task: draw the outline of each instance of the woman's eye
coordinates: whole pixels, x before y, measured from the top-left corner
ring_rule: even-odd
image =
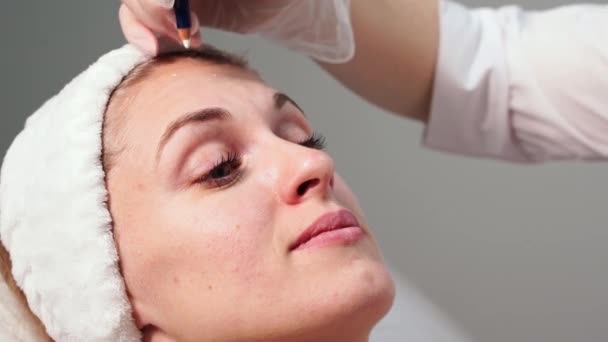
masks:
[[[323,150],[325,147],[325,137],[319,133],[314,132],[309,138],[308,138],[303,141],[299,142],[299,144],[303,146],[320,150]]]
[[[235,182],[239,178],[241,163],[241,157],[236,154],[230,154],[225,156],[208,172],[199,179],[198,183],[209,185],[211,187],[221,187],[229,185]]]
[[[233,172],[233,168],[234,166],[230,164],[223,164],[214,168],[210,173],[210,178],[215,179],[223,178],[228,176]]]

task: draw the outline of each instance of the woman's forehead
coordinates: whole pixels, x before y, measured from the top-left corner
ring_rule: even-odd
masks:
[[[235,82],[245,82],[264,83],[259,75],[253,70],[229,64],[219,64],[203,60],[188,58],[183,58],[170,62],[164,62],[152,66],[149,75],[140,83],[150,86],[161,86],[168,82],[170,84],[177,79],[184,79],[201,85],[206,81],[212,81],[219,78],[220,79],[231,80]]]
[[[263,82],[261,78],[253,71],[236,66],[214,64],[209,62],[184,58],[173,62],[157,65],[138,82],[122,89],[115,102],[120,105],[112,105],[108,107],[108,116],[115,116],[110,112],[117,112],[121,116],[125,116],[124,125],[128,121],[139,123],[142,119],[149,121],[157,117],[161,119],[167,119],[175,113],[197,110],[204,106],[231,107],[236,111],[246,107],[260,107],[272,100],[272,95],[275,91]]]
[[[233,119],[231,127],[238,123],[251,128],[254,122],[258,123],[267,122],[276,105],[276,91],[268,86],[255,74],[242,69],[223,65],[215,65],[190,61],[183,61],[161,66],[129,90],[122,108],[109,116],[112,121],[112,115],[124,116],[117,128],[122,137],[122,145],[141,155],[151,146],[156,146],[170,127],[182,118],[214,108],[230,113]]]
[[[116,149],[142,144],[146,145],[162,133],[167,126],[181,115],[210,107],[224,108],[240,118],[242,113],[263,113],[264,108],[273,101],[274,90],[265,84],[255,72],[235,66],[213,64],[209,62],[183,58],[173,62],[156,65],[135,83],[129,84],[114,95],[108,106],[105,118],[104,135],[108,143],[117,144]]]
[[[262,97],[273,92],[271,88],[265,84],[257,74],[249,70],[229,65],[218,65],[194,60],[184,59],[172,63],[158,66],[139,85],[133,92],[133,102],[140,106],[147,105],[157,107],[189,105],[191,104],[215,106],[221,105],[225,102],[237,102],[241,100],[249,101],[258,97]]]

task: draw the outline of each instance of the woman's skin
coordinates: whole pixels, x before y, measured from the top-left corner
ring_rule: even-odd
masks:
[[[292,103],[265,84],[252,72],[233,66],[220,66],[197,60],[181,59],[173,63],[158,66],[142,81],[134,85],[108,106],[107,121],[118,123],[103,134],[106,151],[119,151],[107,176],[110,208],[113,216],[121,267],[137,323],[148,341],[366,341],[373,326],[388,312],[394,297],[394,285],[355,197],[343,180],[335,172],[333,160],[322,150],[299,144],[313,133],[303,113]],[[307,227],[322,215],[345,208],[355,215],[365,233],[361,239],[290,250],[290,246]],[[222,108],[231,118],[224,113],[204,122],[187,123],[167,139],[163,149],[157,149],[168,127],[185,115],[207,108]],[[239,155],[240,160],[214,169],[222,160]],[[276,98],[283,104],[277,108]]]

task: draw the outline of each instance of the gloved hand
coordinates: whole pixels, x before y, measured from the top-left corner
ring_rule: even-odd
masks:
[[[245,34],[258,34],[297,52],[306,54],[320,61],[331,63],[339,63],[347,61],[353,57],[355,47],[350,17],[350,0],[190,0],[192,23],[192,46],[199,46],[202,40],[199,33],[200,25]],[[172,8],[174,0],[123,0],[119,13],[122,30],[128,41],[150,54],[158,54],[159,44],[157,36],[162,36],[180,43],[176,28],[174,15]]]

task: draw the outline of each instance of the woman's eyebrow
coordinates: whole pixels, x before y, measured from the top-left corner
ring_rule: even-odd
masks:
[[[275,93],[273,97],[274,99],[275,104],[275,108],[278,110],[282,109],[282,108],[286,102],[290,103],[300,110],[301,113],[305,115],[305,114],[301,107],[292,99],[287,95],[283,93]]]
[[[158,162],[165,146],[174,134],[182,128],[195,123],[201,123],[215,120],[224,121],[230,120],[233,116],[226,109],[219,107],[212,107],[191,112],[183,115],[170,124],[162,136],[158,145],[156,156],[156,162]],[[286,94],[277,92],[273,95],[274,105],[276,109],[280,110],[286,103],[290,103],[300,110],[304,115],[304,113],[300,106]]]
[[[225,108],[213,107],[194,111],[183,115],[170,124],[161,138],[157,148],[156,161],[158,162],[165,146],[174,134],[182,128],[192,124],[212,121],[216,120],[221,121],[226,121],[232,119],[232,116]]]

